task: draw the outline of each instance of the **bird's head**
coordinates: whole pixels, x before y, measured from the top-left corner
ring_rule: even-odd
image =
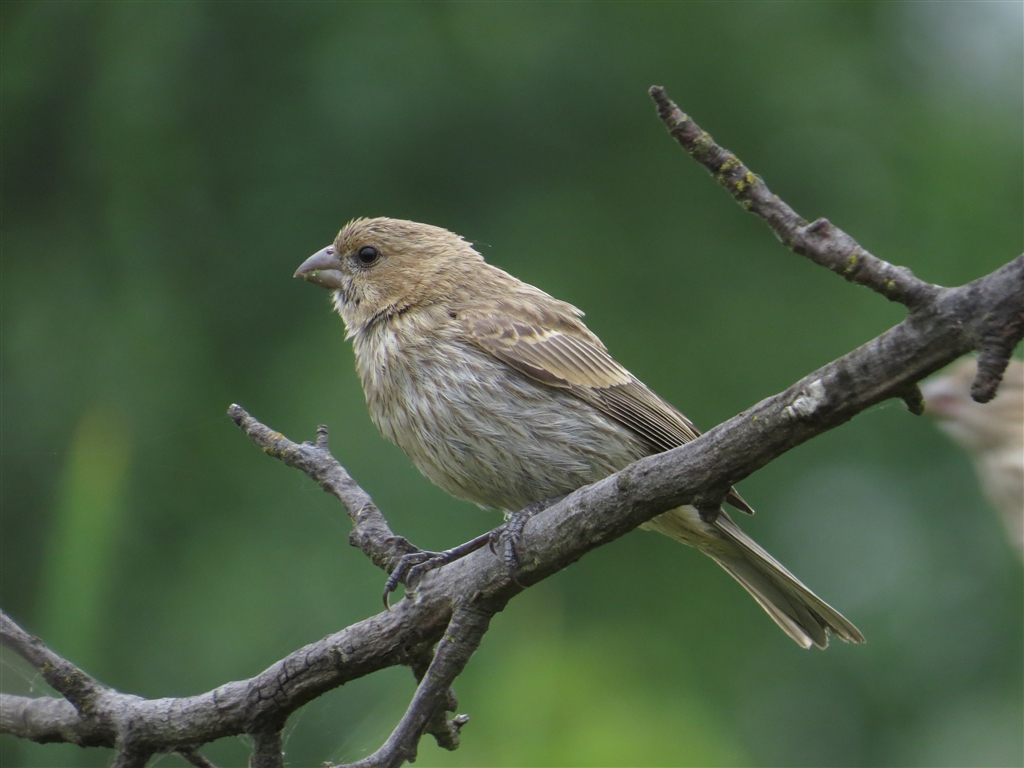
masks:
[[[303,263],[294,276],[333,291],[334,306],[345,322],[348,336],[352,336],[381,318],[418,306],[445,301],[459,288],[463,276],[476,268],[483,259],[461,236],[439,227],[409,221],[386,218],[359,218],[351,221],[339,232],[333,244],[317,252]]]

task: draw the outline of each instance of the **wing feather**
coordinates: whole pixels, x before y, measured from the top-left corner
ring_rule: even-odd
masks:
[[[464,314],[462,320],[469,337],[486,351],[528,376],[546,385],[565,389],[633,431],[650,445],[652,453],[665,452],[699,437],[700,432],[683,414],[657,395],[610,356],[598,340],[577,320],[557,330],[500,312]],[[741,511],[749,513],[754,511],[731,489],[727,501]]]

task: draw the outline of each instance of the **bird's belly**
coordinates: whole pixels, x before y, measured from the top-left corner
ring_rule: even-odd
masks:
[[[377,362],[387,368],[363,379],[371,416],[381,432],[405,451],[423,474],[450,494],[484,506],[515,511],[535,501],[563,495],[615,472],[649,452],[633,433],[566,391],[542,385],[473,347],[454,348],[449,355],[434,349],[430,354],[398,354],[396,345]]]

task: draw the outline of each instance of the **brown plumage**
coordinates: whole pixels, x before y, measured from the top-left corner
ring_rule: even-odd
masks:
[[[598,338],[581,322],[582,312],[489,264],[460,236],[435,226],[385,218],[356,219],[343,228],[332,245],[309,258],[295,274],[332,291],[334,303],[354,344],[356,363],[372,418],[383,434],[402,448],[428,478],[454,496],[511,513],[539,501],[560,496],[616,472],[637,459],[682,445],[700,434],[691,422],[612,358]],[[693,507],[679,507],[644,525],[707,553],[742,584],[790,637],[804,647],[828,645],[828,631],[847,641],[862,642],[864,637],[850,622],[816,596],[738,528],[723,510],[714,522],[703,521]],[[733,491],[726,501],[746,513],[753,510]]]
[[[982,492],[990,503],[1001,515],[1007,534],[1020,557],[1024,560],[1024,362],[1012,358],[1004,373],[997,395],[991,402],[983,404],[974,401],[970,395],[971,385],[977,372],[977,362],[972,356],[962,360],[922,385],[926,413],[937,419],[941,428],[968,453],[974,463]]]

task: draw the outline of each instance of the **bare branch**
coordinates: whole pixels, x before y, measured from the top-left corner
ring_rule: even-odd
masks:
[[[250,768],[283,768],[284,764],[282,735],[280,729],[274,728],[269,728],[254,733],[254,749],[249,762]]]
[[[990,402],[995,396],[1000,382],[1014,349],[1024,335],[1024,312],[1012,295],[993,305],[985,323],[978,328],[978,336],[977,347],[980,353],[978,360],[978,372],[972,385],[971,394],[974,400],[981,403]],[[1018,296],[1024,292],[1024,279],[1018,276],[1017,290]]]
[[[115,736],[110,726],[83,718],[73,704],[65,699],[53,697],[25,697],[8,694],[0,694],[0,732],[40,743],[66,742],[86,747],[112,746]]]
[[[394,534],[366,491],[361,488],[329,452],[327,428],[323,425],[317,428],[317,442],[295,443],[254,419],[242,407],[232,404],[227,411],[235,422],[264,452],[289,466],[299,469],[321,485],[323,489],[341,501],[352,520],[354,525],[349,542],[365,553],[375,565],[390,573],[402,556],[417,551],[405,539]]]
[[[726,188],[742,207],[763,218],[787,247],[855,283],[869,288],[912,309],[935,295],[937,287],[915,278],[909,269],[892,265],[870,254],[848,235],[823,218],[809,223],[769,190],[763,180],[752,172],[736,155],[720,146],[670,99],[662,86],[652,86],[649,92],[657,105],[659,115],[671,134],[692,157],[706,167],[721,185]]]
[[[351,765],[337,768],[393,768],[415,760],[420,739],[428,727],[443,715],[451,700],[450,685],[462,671],[482,639],[495,612],[505,605],[503,600],[491,606],[470,603],[457,608],[445,636],[439,644],[433,660],[422,679],[405,716],[382,747],[370,756]],[[458,731],[468,719],[463,716],[451,721],[452,734],[457,737]]]
[[[28,634],[5,614],[0,611],[0,644],[10,649],[34,666],[48,684],[61,694],[81,712],[87,712],[91,704],[104,692],[104,687],[84,672],[51,650],[38,638]]]
[[[149,749],[125,748],[118,751],[110,768],[144,768],[149,760],[154,755],[154,750]]]
[[[895,266],[869,253],[850,236],[823,218],[809,223],[769,190],[763,180],[754,174],[731,152],[720,146],[670,99],[662,86],[653,86],[648,90],[657,105],[659,115],[671,134],[692,157],[705,166],[743,207],[762,218],[787,247],[855,283],[867,287],[891,300],[905,305],[911,313],[936,307],[942,287],[917,279],[908,268]],[[1014,349],[1024,335],[1024,316],[1019,303],[1010,296],[985,322],[975,321],[973,348],[980,351],[978,373],[972,388],[972,397],[979,402],[987,402],[995,396],[1002,374]],[[912,381],[902,396],[912,412],[919,415],[922,411],[920,393]],[[1024,284],[1017,275],[1018,287],[1024,291]]]
[[[214,764],[194,748],[186,747],[181,747],[176,750],[188,763],[196,768],[217,768]]]
[[[421,577],[392,611],[373,616],[292,653],[257,676],[188,698],[147,700],[105,688],[0,613],[1,642],[29,661],[66,700],[0,695],[0,731],[41,742],[59,741],[117,749],[115,767],[142,766],[156,752],[180,751],[193,765],[210,765],[194,750],[215,739],[245,733],[255,738],[252,767],[271,768],[282,765],[281,731],[290,714],[317,696],[348,681],[393,665],[411,666],[420,683],[406,713],[382,748],[355,766],[395,766],[414,759],[423,733],[432,733],[443,748],[456,749],[466,716],[446,717],[457,705],[451,686],[481,642],[491,618],[516,594],[659,514],[683,504],[715,508],[729,487],[790,449],[838,425],[886,398],[902,398],[914,412],[920,405],[916,382],[974,348],[981,351],[974,395],[981,400],[994,394],[1007,358],[1024,334],[1024,255],[964,287],[944,288],[918,280],[907,270],[877,259],[824,219],[809,224],[777,197],[733,155],[720,147],[669,100],[660,87],[651,92],[672,135],[726,187],[743,206],[765,219],[779,238],[798,253],[909,308],[909,316],[897,326],[687,444],[664,454],[645,458],[613,476],[575,492],[527,521],[518,548],[524,568],[512,578],[503,560],[485,547]],[[328,452],[326,427],[319,427],[315,443],[294,443],[233,405],[228,413],[263,451],[306,473],[343,504],[354,522],[350,541],[387,573],[416,548],[393,533],[372,499]]]
[[[182,746],[189,748],[228,736],[279,729],[291,713],[328,690],[388,666],[413,663],[420,648],[438,642],[452,615],[448,602],[435,597],[425,604],[404,600],[393,610],[376,615],[300,649],[249,680],[228,683],[206,693],[191,697],[150,700],[104,688],[91,704],[89,717],[81,715],[69,702],[54,698],[30,698],[6,695],[0,696],[0,731],[40,742],[65,741],[86,746],[102,746],[122,750],[122,760],[136,760],[143,751],[172,751]],[[27,635],[8,617],[0,612],[5,627]]]

